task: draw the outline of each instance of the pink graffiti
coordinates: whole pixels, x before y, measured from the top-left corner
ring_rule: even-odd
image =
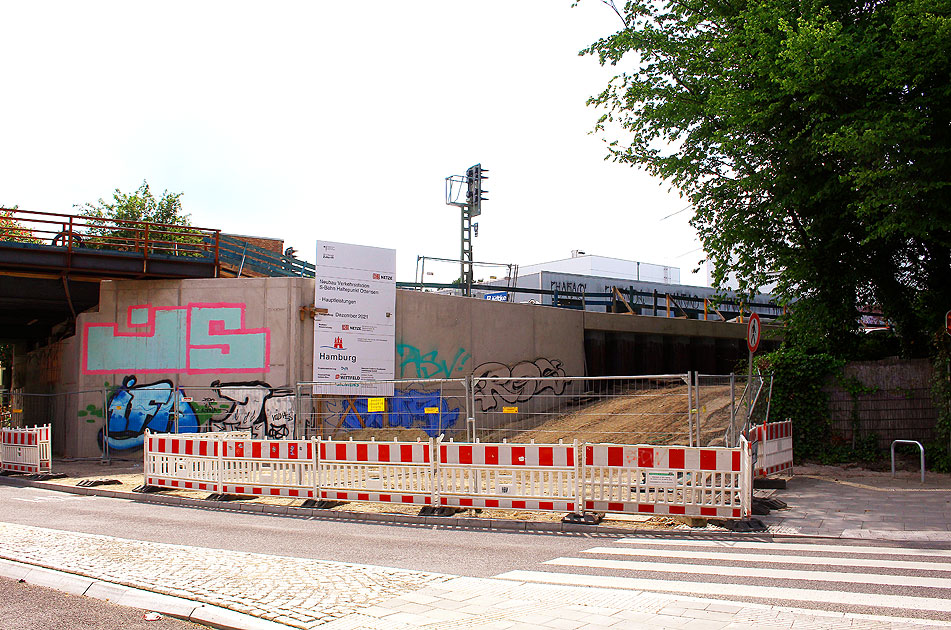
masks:
[[[260,373],[269,371],[270,355],[270,328],[247,328],[245,323],[246,303],[213,303],[190,303],[184,306],[155,307],[147,304],[129,306],[124,323],[129,332],[120,332],[118,323],[89,323],[83,328],[81,357],[83,374],[107,374],[130,370],[140,373],[174,373],[195,374]]]

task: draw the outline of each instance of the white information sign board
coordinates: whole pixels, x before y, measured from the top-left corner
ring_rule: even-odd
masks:
[[[315,387],[315,393],[322,394],[371,396],[393,396],[393,384],[363,385],[365,381],[393,380],[395,364],[395,274],[396,250],[323,241],[317,241],[315,308],[327,308],[328,314],[317,315],[315,322],[314,361],[314,381],[323,384]]]

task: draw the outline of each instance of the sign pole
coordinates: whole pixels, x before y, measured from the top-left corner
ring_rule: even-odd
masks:
[[[753,357],[759,346],[761,335],[761,324],[760,319],[757,313],[751,311],[747,326],[747,343],[749,352],[748,357],[748,365],[747,392],[749,392],[749,398],[746,405],[746,417],[744,427],[748,427],[751,420],[752,390],[751,391],[752,379],[752,371]]]

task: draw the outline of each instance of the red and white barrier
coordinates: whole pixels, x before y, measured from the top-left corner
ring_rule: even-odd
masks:
[[[11,472],[28,473],[47,473],[51,471],[51,443],[50,424],[38,427],[24,428],[3,428],[0,432],[0,470]]]
[[[583,508],[588,511],[726,518],[742,518],[751,515],[751,461],[749,444],[744,440],[739,448],[710,448],[616,445],[602,444],[585,446],[581,481]]]
[[[260,440],[224,439],[222,443],[222,454],[219,460],[221,492],[244,495],[279,496],[302,498],[317,498],[317,473],[316,446],[314,440]]]
[[[235,439],[211,434],[175,435],[146,433],[145,483],[153,486],[224,493],[468,508],[490,508],[561,512],[612,512],[742,519],[751,515],[752,489],[752,463],[750,445],[744,438],[739,448],[707,448],[597,444],[503,444],[423,442],[403,442]]]
[[[577,444],[566,445],[454,443],[440,443],[436,474],[441,506],[567,512],[576,512],[576,500],[578,489]]]
[[[750,438],[755,454],[754,473],[755,477],[764,477],[772,475],[791,475],[793,468],[793,453],[792,420],[770,423],[752,427],[750,434]]]
[[[146,431],[144,438],[144,480],[146,485],[162,488],[222,492],[220,484],[220,459],[222,452],[221,440],[213,434],[157,434]]]
[[[339,501],[358,501],[426,505],[433,505],[436,495],[432,454],[434,443],[432,439],[425,442],[413,442],[319,441],[318,484],[321,499]]]

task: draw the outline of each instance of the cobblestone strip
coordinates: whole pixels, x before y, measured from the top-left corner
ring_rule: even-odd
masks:
[[[296,558],[130,540],[98,535],[76,533],[4,523],[0,523],[0,557],[128,586],[199,601],[301,628],[312,628],[345,616],[374,602],[400,596],[453,578],[439,574],[310,559]]]

